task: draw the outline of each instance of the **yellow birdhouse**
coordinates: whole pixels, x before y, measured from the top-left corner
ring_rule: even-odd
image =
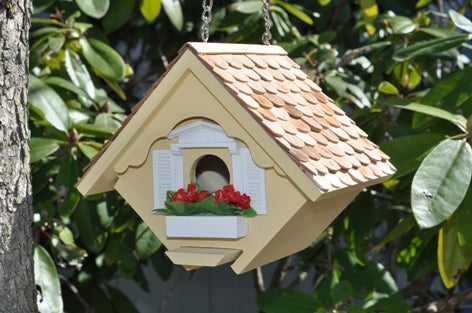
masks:
[[[237,274],[245,272],[306,248],[356,196],[363,188],[387,180],[395,171],[388,158],[346,114],[332,102],[286,53],[280,46],[204,43],[187,43],[165,73],[150,89],[125,121],[120,129],[91,162],[77,187],[82,194],[89,195],[115,189],[121,194],[168,249],[167,254],[174,263],[190,268],[214,266],[233,261],[232,268]],[[206,190],[213,191],[229,184],[251,198],[251,206],[257,211],[257,216],[172,216],[154,213],[154,209],[164,207],[167,191],[185,188],[189,182],[197,182]]]

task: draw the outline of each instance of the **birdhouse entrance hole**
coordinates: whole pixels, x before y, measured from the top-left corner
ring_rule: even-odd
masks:
[[[229,184],[230,180],[230,174],[228,168],[223,160],[218,157],[214,155],[205,155],[199,159],[197,161],[195,165],[195,180],[200,186],[202,188],[211,192],[215,191],[222,188],[224,186]]]

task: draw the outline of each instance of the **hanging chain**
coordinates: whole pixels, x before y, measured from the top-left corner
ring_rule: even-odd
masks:
[[[203,0],[202,5],[203,10],[201,18],[202,18],[203,24],[201,30],[201,37],[203,42],[207,42],[209,38],[210,24],[212,20],[212,14],[211,10],[213,5],[213,0]]]
[[[269,12],[269,0],[263,0],[263,5],[262,9],[265,25],[265,31],[262,36],[262,42],[266,45],[270,45],[270,40],[272,39],[272,35],[270,31],[271,26],[271,22]]]

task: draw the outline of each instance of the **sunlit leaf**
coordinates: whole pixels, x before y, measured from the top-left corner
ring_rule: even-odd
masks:
[[[460,140],[453,140],[447,139],[440,143],[422,162],[412,182],[411,197],[411,203],[413,212],[418,225],[422,228],[427,228],[435,226],[445,221],[457,208],[465,197],[470,181],[472,174],[472,149],[468,143]]]
[[[454,287],[463,273],[467,270],[471,263],[472,259],[464,256],[461,251],[457,236],[458,224],[457,214],[454,214],[448,221],[443,228],[440,229],[438,239],[438,248],[437,252],[438,258],[438,266],[441,278],[445,286],[449,289]]]
[[[367,30],[370,35],[374,34],[376,30],[372,23],[378,15],[379,13],[378,7],[376,1],[377,0],[360,0],[360,4],[362,12],[364,18],[364,22]]]
[[[232,10],[242,13],[247,14],[251,14],[259,12],[262,10],[262,3],[259,1],[242,1],[238,2],[234,2],[228,7]]]
[[[78,87],[74,84],[67,80],[60,77],[54,76],[44,79],[44,82],[50,85],[59,87],[74,93],[79,96],[87,97],[88,96],[86,92],[82,89]]]
[[[301,292],[297,290],[289,289],[274,289],[263,293],[257,298],[257,304],[259,309],[267,313],[285,313],[289,312],[294,313],[311,313],[315,311],[316,307],[316,303],[315,298],[310,295]]]
[[[407,17],[395,15],[388,18],[392,29],[395,34],[407,34],[415,30],[416,29],[418,25],[411,19]]]
[[[46,121],[59,130],[66,131],[70,128],[70,122],[67,107],[62,99],[55,91],[36,76],[30,75],[30,83],[28,96],[31,104],[40,110],[43,114]]]
[[[470,185],[468,191],[464,199],[461,204],[457,210],[458,220],[457,231],[458,241],[462,252],[465,257],[472,260],[472,228],[470,227],[472,224],[472,189]]]
[[[456,26],[461,29],[469,33],[472,33],[472,22],[466,17],[456,11],[451,9],[450,11],[449,9],[449,15]]]
[[[35,284],[39,286],[40,290],[37,296],[37,302],[38,308],[41,313],[63,313],[63,302],[62,300],[60,283],[54,262],[47,251],[41,246],[34,246],[34,268]]]
[[[414,217],[411,214],[406,217],[399,223],[378,243],[372,248],[372,251],[375,252],[379,251],[384,245],[408,231],[415,225],[415,221]]]
[[[432,0],[418,0],[415,6],[416,8],[420,8],[425,6],[432,2]]]
[[[379,86],[379,91],[385,94],[392,95],[399,95],[399,92],[397,88],[391,83],[387,81],[383,81]]]
[[[452,37],[444,38],[439,38],[415,43],[405,48],[402,48],[396,51],[393,56],[393,59],[397,61],[405,61],[414,57],[422,55],[428,55],[445,51],[459,46],[468,40],[468,35],[463,34]]]
[[[162,7],[161,0],[143,0],[141,3],[140,7],[140,11],[144,18],[149,22],[153,22],[159,15]]]
[[[102,18],[106,13],[108,10],[110,4],[110,0],[75,0],[76,3],[83,12],[89,16],[98,19]]]
[[[314,23],[311,17],[304,13],[301,6],[289,3],[282,0],[276,0],[272,2],[274,3],[272,4],[277,5],[281,7],[291,14],[307,24],[312,25]],[[261,6],[260,5],[259,9],[261,10]]]
[[[88,63],[99,72],[104,76],[114,81],[119,81],[125,77],[125,63],[120,55],[112,48],[106,44],[96,39],[91,38],[88,40],[84,39],[80,39],[83,54]]]
[[[82,63],[78,54],[72,50],[66,49],[65,54],[65,68],[72,82],[78,87],[85,91],[91,99],[95,99],[95,87],[93,83],[92,79],[85,65]]]
[[[89,159],[93,158],[95,155],[99,150],[92,146],[88,144],[79,142],[78,145],[78,147],[83,154]]]
[[[182,30],[184,22],[183,14],[182,12],[182,8],[179,0],[161,0],[162,5],[164,10],[169,18],[171,22],[178,31]]]

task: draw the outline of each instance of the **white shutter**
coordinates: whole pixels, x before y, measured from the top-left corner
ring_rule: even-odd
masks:
[[[168,150],[153,150],[152,157],[153,155],[153,173],[154,195],[154,208],[164,208],[164,203],[166,199],[166,195],[168,190],[173,190],[174,186],[174,182],[172,170],[173,166],[172,165],[173,162],[171,152]]]
[[[242,160],[242,180],[243,186],[242,190],[251,197],[251,206],[256,210],[258,214],[267,214],[266,201],[265,171],[254,163],[248,148],[240,148],[240,153]]]

